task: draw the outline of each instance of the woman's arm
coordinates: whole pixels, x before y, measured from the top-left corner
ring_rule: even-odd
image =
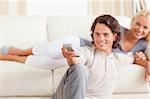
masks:
[[[150,79],[147,78],[150,76],[150,61],[148,61],[144,53],[143,52],[139,52],[135,54],[135,59],[134,63],[136,64],[140,64],[139,65],[144,67],[146,71],[145,74],[145,78],[148,80],[150,80]]]

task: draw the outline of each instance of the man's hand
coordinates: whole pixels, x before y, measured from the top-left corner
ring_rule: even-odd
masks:
[[[77,64],[79,64],[80,63],[79,58],[78,56],[77,58],[77,53],[74,51],[69,51],[65,48],[62,48],[62,53],[65,58],[66,58],[69,65],[70,66]]]

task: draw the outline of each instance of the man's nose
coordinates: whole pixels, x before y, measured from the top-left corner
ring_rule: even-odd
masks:
[[[102,35],[100,35],[99,38],[99,40],[104,40],[106,38]]]

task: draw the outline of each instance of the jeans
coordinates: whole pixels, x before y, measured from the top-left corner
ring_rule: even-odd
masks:
[[[88,71],[86,66],[84,65],[79,64],[77,65],[71,66],[67,71],[63,77],[57,89],[52,98],[53,99],[84,99],[86,91],[88,80]]]

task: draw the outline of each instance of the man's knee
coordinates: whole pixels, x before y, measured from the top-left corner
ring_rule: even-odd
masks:
[[[70,67],[67,72],[67,75],[68,79],[71,79],[75,81],[76,80],[80,80],[81,82],[85,82],[83,81],[88,79],[88,72],[87,68],[83,65],[75,65],[71,67]]]
[[[81,74],[85,73],[84,72],[84,67],[81,65],[75,65],[71,67],[70,67],[67,72],[69,74],[77,75],[81,75],[82,76]]]

